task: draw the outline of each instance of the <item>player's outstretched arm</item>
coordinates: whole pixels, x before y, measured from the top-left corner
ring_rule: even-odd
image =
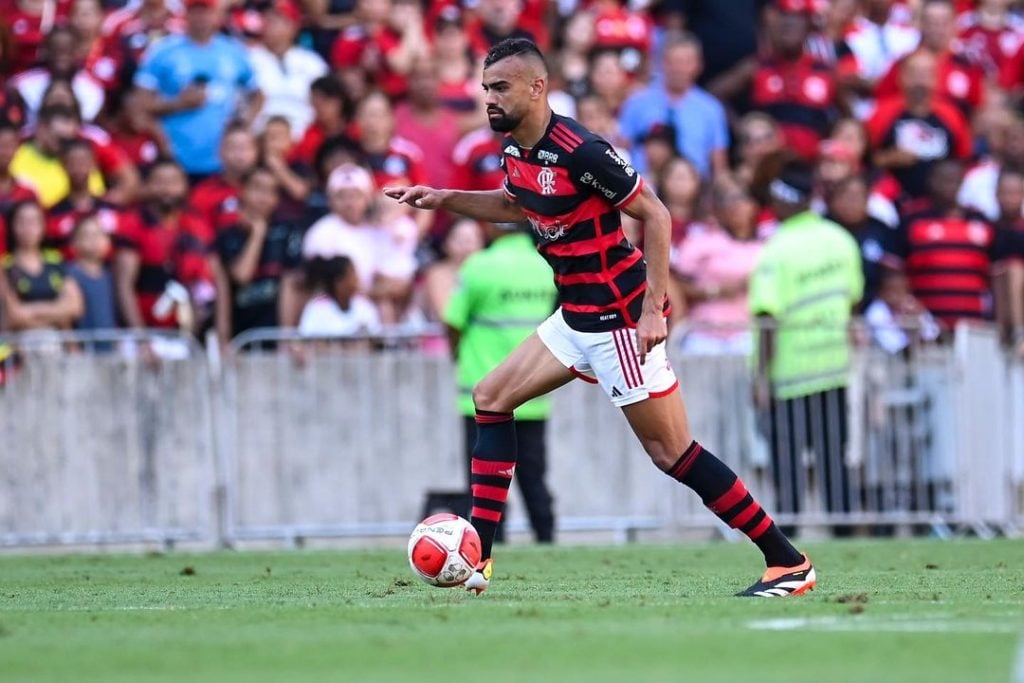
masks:
[[[646,354],[657,344],[667,338],[667,327],[664,317],[664,304],[668,289],[669,273],[669,254],[671,230],[671,217],[666,207],[646,183],[638,195],[622,208],[624,212],[642,222],[644,226],[644,255],[647,262],[647,288],[645,292],[641,316],[636,329],[638,352],[641,364],[645,363]]]
[[[464,191],[445,189],[437,189],[425,186],[402,186],[384,188],[384,194],[400,203],[406,203],[416,208],[425,209],[442,209],[463,215],[476,220],[498,223],[508,223],[524,220],[525,216],[520,207],[500,189],[491,191]]]

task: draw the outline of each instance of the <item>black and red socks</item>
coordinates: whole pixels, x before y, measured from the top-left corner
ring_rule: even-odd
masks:
[[[757,545],[764,555],[767,566],[791,567],[801,564],[804,560],[802,555],[776,526],[768,514],[752,496],[734,471],[694,440],[672,467],[667,470],[667,474],[695,491],[707,507],[732,528],[740,530]]]
[[[471,522],[480,537],[482,550],[481,559],[490,558],[495,534],[504,510],[515,469],[517,454],[516,432],[512,413],[504,413],[476,410],[477,440],[472,454],[470,479],[472,498]]]

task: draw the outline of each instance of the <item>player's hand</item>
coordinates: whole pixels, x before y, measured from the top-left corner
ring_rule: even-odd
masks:
[[[431,210],[441,208],[446,196],[446,191],[424,186],[400,187],[388,187],[383,189],[384,194],[400,203],[405,203],[416,208]]]
[[[644,364],[648,353],[659,343],[663,342],[668,336],[667,323],[663,313],[645,310],[641,315],[636,330],[636,342],[640,365]]]

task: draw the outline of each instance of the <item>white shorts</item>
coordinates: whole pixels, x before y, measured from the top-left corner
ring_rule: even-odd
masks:
[[[566,325],[560,308],[537,328],[537,334],[549,351],[576,376],[590,383],[600,384],[615,406],[620,407],[669,394],[677,388],[678,381],[666,356],[666,345],[663,341],[648,353],[644,365],[640,364],[636,351],[635,330],[626,328],[605,332],[579,332]]]

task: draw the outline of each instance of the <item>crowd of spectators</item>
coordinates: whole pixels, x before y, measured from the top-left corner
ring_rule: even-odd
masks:
[[[421,183],[479,191],[501,186],[501,137],[486,126],[479,82],[483,54],[504,37],[532,37],[550,58],[551,107],[605,136],[655,187],[673,216],[673,314],[698,326],[686,347],[704,353],[748,348],[746,289],[761,246],[778,227],[767,205],[767,187],[783,166],[798,159],[815,171],[814,209],[848,229],[861,247],[866,284],[863,308],[882,321],[927,313],[932,338],[963,320],[997,319],[1014,342],[1024,340],[1024,268],[1012,232],[1024,230],[1024,6],[1012,0],[653,0],[129,0],[0,0],[0,256],[0,322],[5,330],[131,328],[215,329],[222,342],[254,326],[295,326],[311,334],[374,331],[383,325],[437,321],[464,258],[484,245],[482,226],[441,212],[413,211],[381,197],[383,185]],[[626,225],[632,239],[642,244],[643,225]]]

